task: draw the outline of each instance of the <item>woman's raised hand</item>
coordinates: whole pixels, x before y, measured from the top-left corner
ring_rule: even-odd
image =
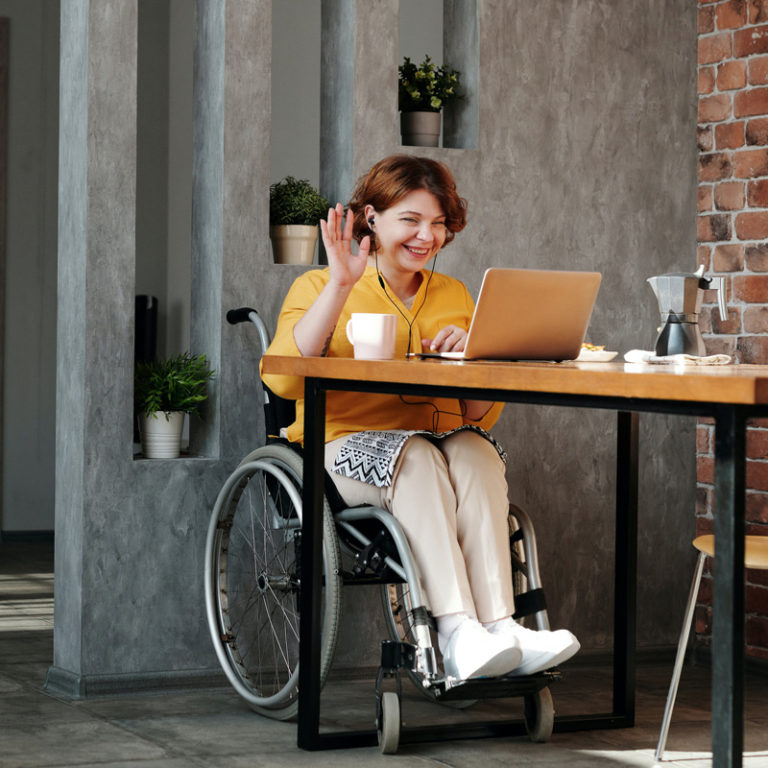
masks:
[[[344,222],[344,212],[341,203],[337,203],[335,208],[329,209],[327,221],[321,219],[320,224],[323,243],[327,254],[331,280],[340,286],[351,286],[359,280],[365,269],[370,248],[370,236],[365,236],[360,242],[358,252],[353,254],[352,248],[354,215],[349,211]]]
[[[293,331],[294,339],[301,355],[327,355],[335,328],[345,303],[351,291],[364,272],[370,247],[370,236],[363,237],[357,253],[352,253],[353,215],[349,212],[343,225],[344,213],[341,203],[329,210],[327,221],[321,219],[320,226],[329,266],[330,280],[295,325]]]

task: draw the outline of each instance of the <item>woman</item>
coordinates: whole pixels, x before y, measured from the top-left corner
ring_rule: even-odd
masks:
[[[569,659],[580,646],[569,631],[532,631],[513,621],[514,604],[507,523],[508,503],[503,452],[486,432],[497,420],[503,405],[484,401],[328,392],[325,464],[348,505],[371,504],[390,510],[403,527],[421,574],[430,610],[436,621],[445,674],[458,679],[507,674],[531,674]],[[462,351],[473,312],[473,301],[462,282],[433,271],[437,254],[466,224],[466,202],[458,196],[452,175],[444,165],[430,159],[399,155],[382,159],[358,182],[346,217],[340,203],[320,226],[329,268],[307,272],[295,281],[284,302],[270,354],[352,357],[353,351],[344,329],[352,312],[395,313],[398,317],[396,356],[404,357],[415,350]],[[303,381],[296,377],[264,375],[265,382],[277,394],[297,400],[297,420],[288,429],[288,438],[299,442],[303,436]],[[353,252],[352,240],[359,242],[357,253]]]

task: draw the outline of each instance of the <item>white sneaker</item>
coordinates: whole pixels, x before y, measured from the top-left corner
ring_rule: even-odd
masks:
[[[528,675],[551,668],[571,658],[580,649],[580,643],[570,631],[563,629],[554,631],[544,630],[538,631],[526,628],[510,618],[492,625],[489,632],[494,636],[509,642],[516,640],[522,650],[522,661],[510,674],[517,676]]]
[[[445,648],[440,644],[443,655],[443,665],[446,676],[462,680],[477,677],[492,677],[504,675],[519,666],[524,656],[516,638],[494,636],[475,620],[468,619],[460,624],[451,634],[445,643]]]

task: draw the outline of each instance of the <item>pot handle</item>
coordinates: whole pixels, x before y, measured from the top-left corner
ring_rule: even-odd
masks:
[[[710,278],[711,282],[709,287],[714,288],[717,292],[717,298],[720,317],[720,321],[726,321],[728,317],[725,292],[725,277],[715,277]]]

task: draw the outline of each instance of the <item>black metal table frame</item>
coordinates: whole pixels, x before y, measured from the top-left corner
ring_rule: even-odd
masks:
[[[634,726],[635,709],[635,665],[638,463],[638,412],[711,417],[715,424],[715,530],[718,563],[713,595],[712,714],[713,768],[735,768],[742,765],[743,738],[744,594],[743,590],[746,420],[750,417],[768,415],[768,407],[593,395],[582,395],[431,385],[421,385],[308,377],[305,381],[305,467],[303,485],[303,523],[302,572],[309,589],[301,589],[298,747],[309,750],[370,746],[376,744],[376,730],[320,733],[320,643],[311,641],[321,632],[321,535],[321,518],[324,478],[325,396],[329,390],[494,400],[525,404],[605,409],[617,411],[617,466],[614,585],[613,712],[555,717],[555,732]],[[448,739],[517,735],[526,732],[521,722],[480,722],[457,725],[403,728],[399,742],[407,743]]]

